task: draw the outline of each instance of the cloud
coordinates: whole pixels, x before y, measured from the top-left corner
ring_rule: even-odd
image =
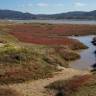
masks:
[[[46,3],[38,3],[37,6],[42,7],[48,7],[48,4]]]
[[[77,2],[75,4],[76,7],[83,7],[87,5],[85,3]]]

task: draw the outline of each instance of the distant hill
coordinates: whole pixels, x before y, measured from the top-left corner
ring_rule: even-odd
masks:
[[[0,10],[0,19],[21,19],[19,20],[24,19],[24,20],[27,19],[35,19],[37,17],[34,15],[29,13],[25,13],[17,11],[7,10]]]
[[[69,12],[65,13],[55,14],[47,15],[43,14],[39,14],[37,15],[29,13],[25,13],[17,11],[7,10],[0,10],[0,19],[13,19],[24,20],[39,19],[85,19],[92,20],[96,20],[96,10],[88,12],[78,11]]]

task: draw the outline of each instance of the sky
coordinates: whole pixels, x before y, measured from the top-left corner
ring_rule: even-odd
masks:
[[[17,10],[15,11],[29,12],[35,14],[52,14],[65,12],[72,11],[89,11],[96,10],[96,0],[0,0],[0,9]]]

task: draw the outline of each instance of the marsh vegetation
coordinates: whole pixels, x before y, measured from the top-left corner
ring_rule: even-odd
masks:
[[[46,78],[53,78],[54,80],[54,75],[56,75],[63,70],[64,72],[64,68],[68,68],[69,66],[69,62],[72,61],[77,60],[81,58],[80,54],[77,52],[81,49],[88,49],[88,45],[84,44],[78,40],[67,36],[76,35],[85,35],[96,34],[95,32],[96,30],[96,26],[94,25],[78,25],[58,24],[60,25],[54,24],[55,25],[49,24],[38,24],[40,23],[32,24],[23,24],[7,23],[3,22],[5,23],[0,23],[0,46],[1,44],[0,48],[0,84],[3,86],[7,85],[11,86],[15,84],[17,84],[14,86],[19,86],[18,83],[23,85],[27,83],[28,82],[33,82],[41,80],[41,79],[46,81],[47,82]],[[95,77],[95,75],[91,77],[90,75],[83,75],[85,76],[75,77],[69,80],[60,80],[48,85],[46,88],[48,88],[48,92],[51,88],[51,91],[55,89],[55,95],[60,96],[57,94],[62,94],[62,96],[80,96],[75,92],[80,92],[80,94],[84,94],[82,93],[83,87],[86,93],[89,89],[91,91],[90,89],[91,83],[87,83],[90,84],[85,86],[85,82],[91,78]],[[72,71],[73,72],[71,78],[73,75],[74,71],[70,69],[67,72],[65,69],[65,75],[67,74],[68,76],[68,72]],[[92,83],[94,87],[95,83]],[[71,88],[74,86],[74,89]],[[6,95],[4,94],[4,96],[8,96]],[[95,82],[95,80],[91,79],[94,81]],[[30,94],[27,95],[31,96]],[[6,89],[3,90],[6,91]]]

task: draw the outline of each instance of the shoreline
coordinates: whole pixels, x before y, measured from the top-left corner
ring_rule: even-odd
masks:
[[[76,25],[74,24],[81,25],[96,25],[96,20],[88,20],[84,19],[86,20],[78,19],[69,19],[71,20],[67,19],[62,19],[56,20],[52,19],[46,20],[48,19],[41,19],[33,20],[35,19],[29,20],[13,20],[7,19],[9,20],[0,20],[2,22],[16,23],[18,24],[21,23],[19,24],[26,23],[32,23],[32,24],[36,23],[45,24],[43,23],[48,24],[57,24],[55,25],[60,24],[73,24]]]

